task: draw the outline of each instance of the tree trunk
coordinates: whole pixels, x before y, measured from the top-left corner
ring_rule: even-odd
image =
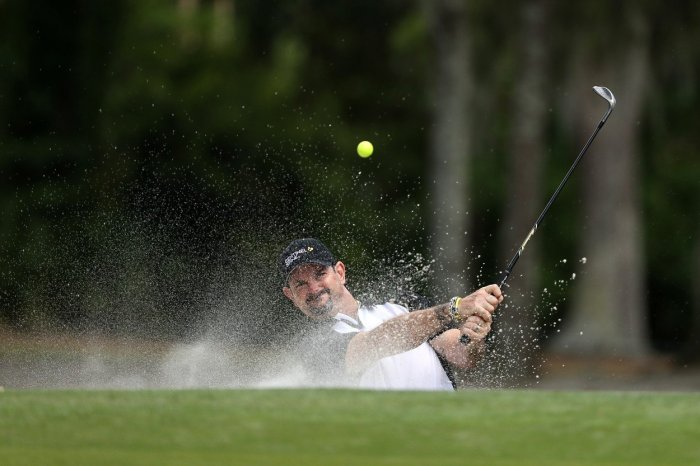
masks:
[[[181,43],[185,46],[192,46],[199,38],[196,29],[194,26],[193,19],[199,8],[199,0],[178,0],[177,9],[182,20],[180,35]]]
[[[648,49],[644,27],[639,24],[622,54],[608,52],[590,56],[574,74],[587,82],[576,82],[577,92],[583,92],[575,111],[582,118],[578,125],[578,140],[584,141],[594,129],[594,123],[603,113],[607,104],[590,90],[591,84],[608,86],[616,96],[618,103],[606,126],[600,133],[580,167],[584,190],[581,248],[581,255],[586,258],[576,288],[572,307],[562,326],[562,333],[554,341],[553,347],[556,351],[588,356],[642,357],[649,354],[650,350],[643,285],[644,276],[643,267],[641,210],[639,194],[639,171],[638,126],[649,72]]]
[[[543,206],[541,185],[545,150],[543,140],[547,106],[546,79],[548,61],[546,20],[547,12],[546,0],[531,0],[521,5],[522,24],[517,39],[518,79],[515,84],[513,127],[507,168],[509,181],[499,251],[503,251],[499,262],[505,266],[524,239]],[[510,285],[503,291],[507,293],[507,309],[499,315],[497,325],[502,331],[494,341],[494,353],[503,354],[508,360],[502,366],[501,378],[506,377],[514,382],[533,374],[534,358],[536,354],[537,337],[534,293],[538,288],[538,266],[540,257],[538,243],[536,239],[528,243],[527,250],[519,260],[517,267],[509,280]],[[508,362],[517,354],[518,364]]]
[[[469,165],[470,133],[469,108],[473,85],[469,68],[470,54],[466,2],[461,0],[435,0],[427,4],[434,49],[434,64],[431,101],[433,109],[429,146],[431,216],[431,247],[436,266],[434,272],[436,292],[441,296],[462,295],[470,288],[465,272],[466,259],[469,245],[467,234],[468,228]]]
[[[214,0],[212,7],[213,11],[213,21],[211,31],[211,40],[214,46],[220,48],[224,48],[229,44],[233,37],[234,2],[231,0]]]
[[[689,338],[684,348],[682,356],[684,362],[695,364],[700,363],[700,232],[698,232],[697,238],[693,253],[693,272],[690,281],[692,292],[693,307],[692,308],[692,318],[690,326]]]

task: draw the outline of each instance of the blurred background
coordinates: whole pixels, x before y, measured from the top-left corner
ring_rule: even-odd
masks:
[[[608,86],[618,99],[617,107],[526,249],[509,281],[508,298],[496,325],[491,356],[478,374],[463,375],[465,385],[556,386],[554,381],[582,388],[603,386],[608,379],[634,387],[653,386],[652,375],[672,388],[695,387],[700,351],[700,87],[700,6],[699,2],[506,0],[364,1],[115,0],[111,1],[2,1],[0,8],[0,387],[233,386],[249,384],[261,370],[249,355],[266,361],[267,385],[284,384],[270,354],[294,338],[306,322],[282,297],[276,255],[296,236],[318,236],[347,264],[351,289],[366,300],[422,296],[439,302],[496,281],[608,106],[591,88]],[[376,149],[371,158],[360,159],[354,150],[361,140],[370,140]]]

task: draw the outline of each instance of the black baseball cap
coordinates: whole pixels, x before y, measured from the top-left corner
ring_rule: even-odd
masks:
[[[331,266],[335,265],[336,261],[333,255],[327,247],[319,240],[312,238],[301,238],[293,241],[286,247],[279,257],[278,264],[280,275],[286,285],[290,274],[298,267],[305,264],[312,263],[319,264],[325,266]]]

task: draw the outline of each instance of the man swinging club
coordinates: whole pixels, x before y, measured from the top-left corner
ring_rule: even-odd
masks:
[[[405,307],[392,303],[370,306],[364,306],[354,298],[346,286],[346,268],[342,261],[338,261],[324,244],[312,237],[292,241],[279,257],[279,268],[284,282],[283,293],[302,312],[313,321],[329,323],[323,330],[336,344],[315,348],[315,352],[335,361],[345,375],[361,388],[387,389],[454,390],[454,385],[449,376],[450,366],[462,369],[474,367],[484,353],[484,339],[491,330],[492,314],[504,298],[500,289],[495,283],[482,288],[465,297],[455,297],[448,303],[410,312]]]

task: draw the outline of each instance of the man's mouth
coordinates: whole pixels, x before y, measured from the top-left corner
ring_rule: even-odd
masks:
[[[326,294],[330,295],[330,290],[326,289],[324,289],[315,294],[309,295],[306,300],[307,304],[310,304],[317,301],[321,298],[322,295]]]
[[[306,302],[308,306],[308,311],[312,314],[318,317],[324,316],[332,309],[333,305],[332,300],[330,296],[330,290],[325,289],[318,293],[307,297]],[[328,294],[328,298],[323,304],[319,304],[321,299],[324,294]]]

